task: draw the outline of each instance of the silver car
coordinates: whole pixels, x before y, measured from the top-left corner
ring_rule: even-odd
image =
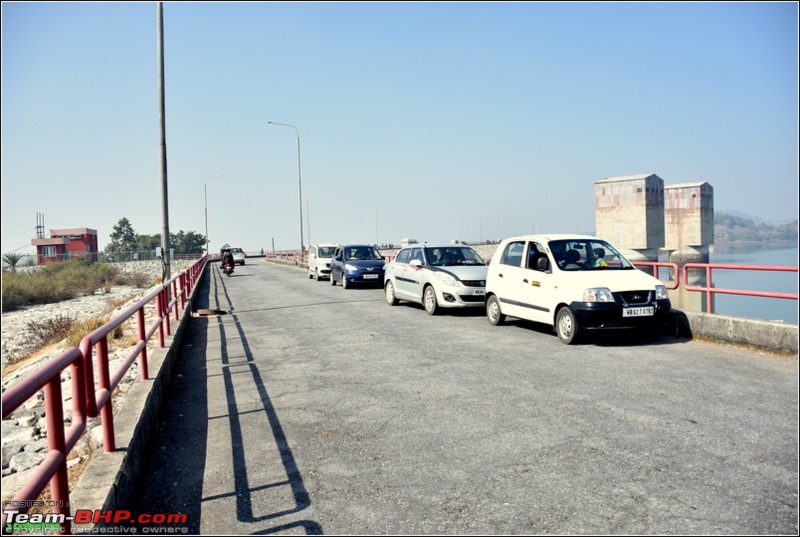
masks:
[[[231,247],[230,250],[233,256],[234,264],[238,264],[245,265],[246,252],[240,248],[236,247]]]
[[[392,306],[403,300],[422,304],[428,315],[434,315],[441,308],[453,308],[484,307],[485,289],[487,266],[485,262],[475,250],[464,244],[410,244],[400,250],[394,260],[388,263],[385,268],[384,287],[386,300]]]

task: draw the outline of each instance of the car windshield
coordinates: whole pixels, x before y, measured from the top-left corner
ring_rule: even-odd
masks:
[[[548,242],[549,248],[559,268],[565,271],[592,270],[630,270],[634,268],[627,259],[608,243],[599,239],[578,239],[574,240],[556,240]]]
[[[425,254],[429,264],[433,266],[475,265],[485,265],[485,262],[476,251],[469,247],[463,246],[447,246],[445,247],[425,247]]]
[[[318,250],[318,257],[331,257],[333,256],[336,249],[336,248],[337,247],[334,246],[330,247],[319,247]]]
[[[351,247],[345,249],[346,257],[349,260],[380,260],[383,258],[378,251],[373,247]]]

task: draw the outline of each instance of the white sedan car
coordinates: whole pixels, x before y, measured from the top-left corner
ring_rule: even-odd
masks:
[[[666,287],[661,281],[638,269],[608,242],[592,236],[574,235],[530,235],[505,239],[499,246],[489,266],[486,289],[486,311],[489,322],[493,325],[503,324],[506,315],[552,326],[563,343],[570,344],[579,340],[582,334],[627,329],[637,331],[660,329],[668,324],[671,305]]]
[[[441,308],[453,308],[484,307],[485,286],[487,270],[486,263],[475,250],[465,244],[410,244],[399,251],[395,259],[386,265],[384,281],[385,296],[388,303],[394,305],[403,300],[422,304],[427,314],[434,315]]]

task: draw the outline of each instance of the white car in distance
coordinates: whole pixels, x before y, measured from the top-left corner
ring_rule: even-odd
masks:
[[[318,280],[325,279],[330,279],[330,262],[335,250],[340,244],[330,243],[328,244],[313,244],[309,247],[308,258],[308,275],[309,279],[314,279]]]

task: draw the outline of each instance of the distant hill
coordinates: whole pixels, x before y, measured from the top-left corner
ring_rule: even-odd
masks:
[[[726,213],[716,212],[715,217],[715,237],[714,242],[717,244],[737,242],[798,242],[798,220],[785,224],[771,224],[763,222],[756,223],[753,219]]]

